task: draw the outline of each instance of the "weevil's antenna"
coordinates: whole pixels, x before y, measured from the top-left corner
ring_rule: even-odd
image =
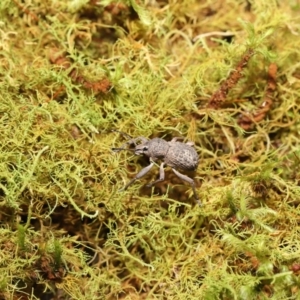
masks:
[[[113,129],[115,130],[110,130],[113,132],[117,132],[130,139],[134,138],[128,134],[118,130]]]
[[[122,150],[133,151],[134,153],[135,149],[131,149],[123,147],[119,147],[121,148],[111,148],[112,151],[117,152],[121,151]]]
[[[129,145],[135,145],[133,146],[137,147],[137,142],[139,141],[143,143],[144,143],[148,142],[148,138],[147,140],[146,138],[141,136],[139,137],[134,138],[129,135],[128,134],[118,130],[112,130],[113,132],[117,132],[128,138],[129,138],[121,147],[117,148],[112,148],[112,151],[119,152],[117,151],[126,150],[135,152],[136,149],[132,149],[126,147]]]
[[[130,149],[125,146],[127,146],[131,144],[137,145],[136,144],[133,138],[128,134],[118,130],[113,129],[115,130],[111,130],[112,132],[116,132],[121,134],[122,135],[127,138],[129,138],[129,141],[125,142],[121,147],[117,148],[112,148],[112,151],[117,152],[121,151],[122,150],[134,151],[134,149]]]

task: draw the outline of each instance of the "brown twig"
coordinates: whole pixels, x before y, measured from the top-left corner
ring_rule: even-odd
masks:
[[[248,49],[236,67],[229,75],[227,79],[223,82],[221,86],[211,97],[208,103],[207,107],[210,108],[214,109],[218,109],[223,102],[225,102],[227,94],[238,82],[243,75],[242,74],[242,70],[246,67],[248,62],[250,59],[254,54],[254,50],[252,49]]]
[[[271,107],[273,103],[272,98],[274,93],[276,89],[276,80],[277,66],[275,63],[271,63],[269,67],[268,74],[268,79],[266,92],[262,103],[257,109],[257,110],[250,114],[245,114],[240,117],[238,121],[238,124],[245,130],[249,130],[252,126],[254,124],[259,122],[263,120],[271,108]]]

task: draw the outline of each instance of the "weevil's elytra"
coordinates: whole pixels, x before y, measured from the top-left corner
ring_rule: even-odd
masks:
[[[122,150],[130,150],[134,151],[136,155],[140,155],[144,154],[150,158],[150,164],[139,172],[123,189],[127,189],[130,185],[148,173],[154,165],[157,160],[161,160],[162,162],[160,166],[160,178],[146,185],[149,187],[153,186],[155,183],[163,181],[165,178],[164,166],[166,165],[172,168],[173,172],[182,180],[188,182],[191,186],[193,190],[194,196],[199,205],[201,204],[196,192],[194,180],[191,178],[177,171],[178,168],[184,171],[193,171],[197,169],[199,157],[193,146],[193,142],[184,143],[176,141],[180,138],[174,138],[169,142],[159,138],[154,138],[150,140],[144,137],[133,138],[126,134],[117,130],[113,130],[131,138],[119,148],[112,148],[113,151],[118,152]],[[129,149],[125,147],[128,145],[134,145],[135,149]],[[140,141],[140,145],[136,143]]]
[[[197,169],[198,165],[198,155],[196,151],[191,145],[178,142],[172,142],[172,141],[168,143],[171,145],[169,149],[168,154],[165,158],[164,160],[167,165],[173,168],[177,168],[188,171],[193,171]]]

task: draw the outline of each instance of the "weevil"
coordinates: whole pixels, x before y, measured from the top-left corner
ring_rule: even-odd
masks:
[[[151,170],[157,160],[161,160],[159,175],[158,179],[146,185],[147,187],[151,187],[155,184],[164,180],[165,178],[165,173],[164,169],[165,165],[171,167],[173,172],[182,180],[188,182],[191,186],[193,190],[194,196],[198,204],[202,205],[197,195],[195,187],[195,183],[193,179],[185,175],[176,170],[179,169],[185,171],[194,171],[197,169],[199,157],[194,147],[194,143],[192,142],[183,143],[178,141],[178,140],[183,138],[176,137],[169,141],[159,138],[148,139],[142,136],[134,138],[127,134],[117,130],[113,130],[114,132],[118,132],[127,138],[129,138],[120,148],[112,148],[113,152],[118,152],[122,150],[128,150],[132,151],[137,155],[146,155],[150,160],[150,164],[135,175],[135,177],[125,185],[126,186],[120,190],[125,190],[137,180],[141,178]],[[133,149],[128,148],[128,146],[133,145]]]

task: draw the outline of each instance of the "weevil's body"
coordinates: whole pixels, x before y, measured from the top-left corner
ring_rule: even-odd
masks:
[[[175,141],[172,141],[168,142],[170,146],[168,153],[164,160],[166,164],[167,165],[173,168],[178,168],[182,170],[189,171],[193,171],[197,169],[198,165],[198,155],[196,151],[193,147],[191,143],[187,144]]]
[[[160,175],[159,179],[146,185],[150,187],[156,183],[164,180],[165,176],[164,169],[164,165],[170,166],[175,174],[181,179],[188,182],[193,187],[194,196],[200,205],[200,202],[196,193],[194,180],[189,177],[178,172],[176,169],[187,171],[193,171],[197,169],[199,156],[193,146],[193,142],[183,143],[177,141],[178,138],[174,138],[169,142],[160,138],[156,138],[149,140],[144,137],[139,137],[137,138],[132,138],[119,148],[113,148],[114,151],[119,151],[127,149],[125,146],[129,144],[136,146],[133,150],[137,156],[144,154],[150,158],[150,165],[141,170],[124,188],[125,189],[138,179],[139,179],[149,172],[157,160],[161,160],[162,162],[160,166]],[[136,144],[138,140],[142,142],[140,144]],[[121,132],[124,135],[129,136]]]
[[[136,154],[144,154],[149,157],[154,161],[159,159],[163,160],[165,164],[173,168],[179,169],[187,171],[193,171],[197,169],[198,163],[198,155],[194,148],[192,147],[191,143],[186,144],[184,143],[178,142],[174,139],[168,142],[160,138],[155,138],[142,144],[136,146],[135,151]]]

